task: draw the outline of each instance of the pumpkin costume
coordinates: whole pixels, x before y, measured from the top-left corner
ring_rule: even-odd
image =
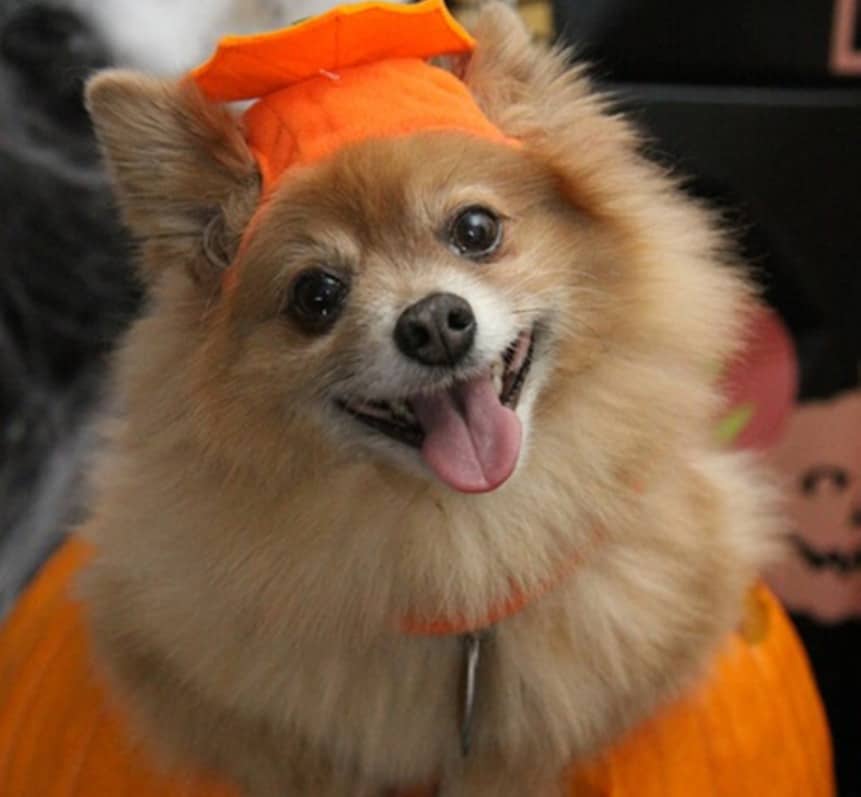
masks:
[[[225,40],[212,60],[189,75],[209,98],[221,102],[258,99],[244,115],[244,129],[263,178],[264,199],[289,170],[320,160],[352,142],[424,131],[457,131],[518,147],[485,117],[463,82],[424,61],[431,56],[469,53],[474,42],[446,12],[440,0],[410,6],[362,5],[340,9],[282,32]],[[751,594],[748,624],[729,639],[704,684],[642,726],[597,760],[579,764],[567,777],[571,797],[737,797],[741,795],[828,797],[833,793],[829,742],[822,711],[804,655],[783,613],[769,593],[761,587]],[[0,796],[5,797],[237,797],[235,790],[204,775],[160,771],[138,742],[91,662],[83,614],[69,587],[89,556],[89,547],[73,537],[50,560],[0,631]],[[521,609],[528,596],[513,596],[496,620]]]
[[[569,775],[571,797],[789,797],[828,797],[833,794],[829,740],[821,706],[802,650],[786,617],[769,593],[762,587],[752,593],[746,626],[728,640],[707,682],[682,700],[670,706],[600,758],[576,769]],[[89,555],[85,544],[73,538],[48,563],[0,632],[0,794],[4,797],[239,797],[229,786],[210,782],[199,776],[159,772],[131,736],[120,709],[112,704],[89,660],[85,626],[80,608],[70,595],[70,583]]]

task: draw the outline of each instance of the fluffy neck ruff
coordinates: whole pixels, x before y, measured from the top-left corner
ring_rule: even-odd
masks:
[[[490,606],[483,618],[471,619],[459,614],[449,616],[442,614],[430,616],[407,614],[400,619],[399,626],[402,633],[413,636],[444,636],[476,634],[484,631],[516,615],[557,587],[569,577],[575,570],[604,539],[607,531],[601,527],[596,527],[583,546],[575,551],[556,568],[550,572],[546,578],[537,582],[530,588],[523,587],[513,578],[510,582],[510,592],[504,599]]]

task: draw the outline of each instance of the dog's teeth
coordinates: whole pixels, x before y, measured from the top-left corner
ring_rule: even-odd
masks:
[[[359,401],[351,402],[349,406],[354,411],[370,416],[380,418],[388,417],[391,413],[390,405],[386,401],[372,400]]]
[[[495,391],[499,396],[502,392],[503,380],[503,370],[500,363],[498,367],[494,366],[491,371],[491,376]]]
[[[532,338],[531,333],[521,332],[513,346],[512,355],[508,363],[509,370],[513,372],[517,372],[521,370],[530,351]]]
[[[408,423],[412,423],[415,421],[415,417],[408,402],[404,400],[390,402],[391,413],[397,418]]]
[[[363,400],[355,399],[344,403],[345,407],[352,412],[385,421],[400,423],[406,426],[415,426],[417,421],[408,400],[387,401],[375,399],[369,399]]]

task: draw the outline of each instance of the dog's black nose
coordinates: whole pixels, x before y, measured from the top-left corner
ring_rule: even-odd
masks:
[[[426,365],[454,365],[461,361],[473,345],[476,328],[476,321],[471,307],[467,301],[456,295],[448,293],[436,293],[428,296],[404,310],[396,324],[394,332],[395,341],[400,351],[408,357]]]

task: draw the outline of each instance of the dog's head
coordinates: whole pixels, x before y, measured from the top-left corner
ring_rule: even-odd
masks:
[[[226,110],[207,103],[191,85],[156,82],[122,73],[101,75],[89,87],[89,101],[131,228],[143,242],[145,271],[153,287],[156,324],[132,338],[142,345],[175,350],[163,381],[181,388],[180,396],[152,386],[150,397],[162,394],[167,419],[183,407],[208,441],[247,458],[356,457],[436,479],[461,492],[485,492],[504,484],[523,460],[529,437],[558,434],[559,407],[576,401],[574,387],[605,360],[614,367],[666,363],[705,373],[732,348],[734,334],[715,325],[731,317],[738,284],[711,267],[718,243],[699,212],[680,202],[662,176],[637,154],[638,141],[625,122],[609,115],[578,72],[569,70],[564,57],[535,49],[512,13],[491,6],[478,25],[476,54],[453,65],[492,122],[523,146],[512,146],[457,132],[426,132],[358,143],[286,176],[260,212],[260,176],[236,121]],[[618,406],[619,424],[644,396],[633,386],[630,395],[602,396]]]

